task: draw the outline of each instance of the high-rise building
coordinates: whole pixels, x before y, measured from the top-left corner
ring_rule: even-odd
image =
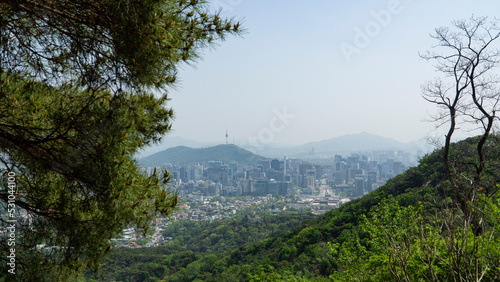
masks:
[[[190,180],[188,176],[187,168],[184,166],[179,169],[179,177],[182,182],[186,183]]]
[[[355,182],[355,195],[356,197],[361,196],[364,194],[364,189],[365,183],[363,178],[361,177],[356,177]]]
[[[207,179],[212,181],[216,183],[220,183],[226,185],[229,183],[229,179],[228,166],[226,165],[222,165],[218,166],[210,166],[210,167],[206,169],[206,175]]]
[[[313,189],[315,186],[315,170],[308,170],[306,173],[306,183],[307,188],[309,188]]]
[[[266,195],[269,193],[268,190],[268,179],[264,177],[259,178],[255,179],[254,186],[255,195]]]
[[[272,160],[271,161],[271,169],[278,171],[280,170],[280,161],[278,159],[274,159]]]
[[[303,188],[308,187],[307,176],[307,172],[310,171],[314,171],[313,166],[310,164],[301,164],[299,165],[298,174],[298,178],[297,176],[298,182],[298,186],[303,187]],[[315,174],[315,173],[316,172],[312,173]]]
[[[238,185],[242,195],[253,195],[255,191],[254,188],[254,181],[251,179],[241,179],[238,181]]]

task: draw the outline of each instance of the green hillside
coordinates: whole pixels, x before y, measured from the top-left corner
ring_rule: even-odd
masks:
[[[253,164],[260,160],[266,160],[266,158],[252,153],[237,146],[232,144],[225,144],[212,147],[195,149],[183,146],[174,147],[157,153],[139,160],[140,163],[145,166],[162,166],[169,163],[172,164],[176,164],[185,165],[190,164],[205,163],[209,161],[223,161],[227,163]]]
[[[367,216],[371,209],[379,205],[383,199],[394,198],[401,207],[417,205],[419,201],[429,214],[439,214],[450,193],[444,175],[445,170],[441,158],[441,152],[437,151],[423,158],[418,166],[412,168],[388,181],[385,185],[365,196],[342,206],[315,219],[289,230],[285,230],[280,235],[265,239],[257,243],[243,246],[214,255],[213,253],[194,252],[176,245],[176,251],[163,249],[155,251],[154,260],[149,260],[143,255],[133,266],[142,277],[129,281],[152,281],[163,279],[162,281],[237,281],[246,280],[259,281],[263,279],[273,281],[300,281],[304,279],[319,281],[328,281],[331,275],[341,270],[338,259],[334,257],[329,244],[341,245],[346,242],[355,242],[369,236],[358,229],[363,216]],[[495,183],[500,181],[498,166],[500,158],[500,147],[493,142],[487,153],[493,161],[489,163],[488,179]],[[458,159],[467,159],[473,150],[476,139],[470,138],[453,146],[452,157]],[[116,269],[118,261],[109,260],[106,265],[106,273]],[[210,236],[225,236],[224,232],[218,233],[217,229],[212,229]],[[151,263],[162,269],[161,274],[155,275]],[[145,251],[118,250],[122,257],[125,253]],[[388,260],[384,265],[390,265]]]
[[[88,277],[96,278],[100,281],[111,281],[115,279],[121,281],[143,281],[149,278],[159,278],[174,274],[199,259],[215,260],[221,254],[246,245],[257,243],[266,238],[280,234],[285,230],[288,230],[318,217],[310,213],[291,211],[283,211],[275,216],[269,212],[270,204],[265,208],[261,206],[254,206],[241,210],[233,217],[213,222],[203,221],[181,221],[175,222],[166,228],[163,235],[167,237],[171,237],[175,239],[162,247],[133,249],[125,248],[114,249],[104,262],[98,274],[87,273]],[[224,268],[226,264],[219,262],[215,268],[220,269]]]

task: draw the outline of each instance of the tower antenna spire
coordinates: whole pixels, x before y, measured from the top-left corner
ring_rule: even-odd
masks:
[[[225,136],[226,140],[226,144],[228,144],[228,134],[227,125],[226,127],[226,132]]]

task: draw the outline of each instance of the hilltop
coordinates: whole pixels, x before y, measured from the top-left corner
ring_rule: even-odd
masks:
[[[175,164],[184,165],[202,163],[210,161],[223,161],[227,163],[253,164],[261,160],[266,160],[267,158],[258,155],[232,144],[223,144],[218,146],[203,148],[192,148],[184,146],[179,146],[165,150],[144,158],[139,159],[139,163],[147,167],[158,166],[162,166],[166,164]]]

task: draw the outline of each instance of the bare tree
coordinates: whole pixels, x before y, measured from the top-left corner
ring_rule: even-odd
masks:
[[[439,106],[443,110],[433,117],[438,127],[448,125],[443,151],[443,159],[449,181],[453,190],[454,202],[464,214],[464,218],[469,218],[476,235],[481,234],[481,215],[472,211],[480,193],[490,196],[497,191],[496,186],[483,182],[483,175],[487,165],[487,153],[488,141],[493,134],[495,122],[498,118],[497,114],[500,96],[497,87],[498,82],[494,74],[498,67],[500,52],[494,45],[500,35],[500,30],[497,25],[497,21],[488,21],[486,17],[478,18],[472,17],[469,21],[464,20],[453,22],[453,31],[445,27],[438,28],[431,36],[439,42],[435,48],[439,48],[440,52],[428,52],[420,57],[427,60],[436,62],[435,68],[445,75],[446,83],[440,78],[423,86],[423,95],[424,99]],[[454,133],[459,129],[468,130],[479,134],[477,138],[476,150],[473,158],[455,159],[451,151],[451,144]]]
[[[500,93],[497,88],[498,82],[495,76],[500,58],[500,51],[493,45],[499,42],[500,32],[496,21],[472,17],[472,19],[453,22],[453,28],[438,28],[432,36],[438,43],[435,47],[439,52],[428,52],[421,57],[435,63],[435,67],[443,76],[422,86],[424,99],[438,106],[440,111],[432,117],[437,126],[446,128],[445,140],[442,150],[446,174],[439,188],[445,193],[445,197],[436,199],[436,204],[441,203],[444,208],[429,213],[423,205],[404,207],[399,206],[397,199],[389,197],[371,210],[369,217],[362,220],[359,229],[369,235],[365,241],[369,248],[365,248],[359,241],[330,245],[334,255],[344,270],[337,278],[349,280],[355,279],[381,281],[385,280],[406,281],[500,281],[500,211],[500,201],[494,197],[500,180],[500,146],[494,132],[498,116]],[[452,145],[454,134],[462,129],[477,136]]]

